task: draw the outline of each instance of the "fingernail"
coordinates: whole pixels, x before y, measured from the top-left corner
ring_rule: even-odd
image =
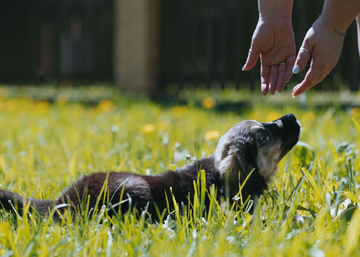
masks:
[[[293,71],[293,74],[297,74],[300,70],[300,67],[296,65],[293,69],[292,73]]]
[[[290,80],[286,81],[284,82],[286,83],[290,82],[288,81]]]
[[[246,64],[242,67],[242,71],[245,71],[245,68]]]
[[[265,97],[268,93],[267,85],[266,84],[262,84],[261,87],[261,92],[262,92]]]

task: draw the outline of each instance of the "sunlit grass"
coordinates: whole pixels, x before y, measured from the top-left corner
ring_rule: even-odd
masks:
[[[359,175],[360,163],[358,150],[360,137],[358,128],[360,121],[359,108],[349,108],[344,111],[337,108],[316,109],[310,105],[302,106],[296,102],[291,105],[267,105],[269,97],[260,102],[256,101],[236,112],[217,111],[216,107],[222,100],[209,92],[197,101],[195,96],[189,97],[186,105],[163,105],[144,99],[137,99],[119,94],[92,104],[69,102],[67,94],[54,97],[55,101],[35,100],[24,95],[11,97],[2,91],[0,99],[0,181],[2,189],[10,189],[25,196],[43,199],[54,199],[63,190],[83,174],[101,171],[130,171],[140,174],[155,174],[185,165],[190,159],[199,158],[209,155],[215,150],[219,136],[227,131],[231,126],[244,119],[256,119],[263,122],[275,119],[287,113],[294,113],[302,124],[302,143],[289,153],[279,165],[277,175],[268,192],[258,200],[257,208],[252,216],[244,211],[224,211],[218,202],[212,201],[209,211],[204,214],[200,198],[189,214],[181,215],[175,211],[159,224],[149,223],[144,216],[125,214],[122,219],[109,218],[105,211],[91,217],[76,218],[73,223],[69,217],[63,224],[56,224],[51,219],[28,216],[19,217],[5,212],[0,212],[0,255],[27,256],[31,255],[48,256],[139,256],[237,256],[241,255],[256,256],[356,256],[360,254],[359,239],[360,232],[359,187]],[[293,215],[307,216],[304,223],[293,222]]]

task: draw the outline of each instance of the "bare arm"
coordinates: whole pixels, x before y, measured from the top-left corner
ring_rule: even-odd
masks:
[[[259,57],[261,60],[261,90],[265,96],[270,91],[273,95],[277,89],[280,92],[285,88],[285,81],[288,81],[292,75],[292,70],[295,60],[295,45],[294,34],[292,28],[291,20],[292,14],[293,0],[258,0],[259,10],[259,20],[253,35],[250,50],[248,54],[247,60],[243,68],[244,71],[249,70],[254,67]]]
[[[360,56],[360,13],[359,13],[356,19],[357,23],[357,36],[358,44],[359,58]]]
[[[296,60],[295,66],[293,71],[295,74],[304,69],[311,55],[312,57],[310,68],[307,73],[304,80],[293,89],[293,96],[299,95],[320,82],[325,78],[334,67],[338,61],[342,50],[344,38],[347,29],[354,20],[360,11],[360,0],[326,0],[323,7],[322,13],[320,18],[316,20],[312,26],[308,31],[304,39]],[[304,49],[310,50],[308,52]]]
[[[321,16],[334,28],[340,32],[345,33],[347,29],[354,20],[360,11],[360,0],[326,0],[324,4]]]

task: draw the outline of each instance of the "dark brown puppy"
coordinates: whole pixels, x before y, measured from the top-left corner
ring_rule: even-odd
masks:
[[[97,208],[102,205],[104,199],[109,211],[117,211],[126,212],[130,206],[140,210],[147,208],[148,213],[156,220],[157,216],[156,207],[161,212],[167,208],[167,201],[172,209],[171,191],[177,202],[186,204],[193,199],[194,191],[193,182],[197,180],[199,171],[205,169],[206,179],[206,186],[208,190],[212,184],[216,187],[218,199],[227,195],[231,198],[238,194],[239,188],[251,171],[253,172],[242,190],[242,199],[252,198],[263,193],[269,183],[273,180],[278,163],[299,140],[300,132],[300,126],[294,115],[289,114],[270,123],[262,123],[252,120],[242,121],[231,128],[227,133],[222,136],[214,153],[206,157],[175,171],[168,171],[162,174],[153,176],[146,176],[123,172],[97,173],[85,176],[63,191],[58,200],[49,200],[25,199],[21,195],[0,189],[0,202],[2,207],[7,210],[12,210],[16,206],[18,213],[22,214],[23,204],[29,201],[31,202],[31,208],[43,216],[55,207],[60,211],[55,213],[55,218],[67,208],[77,214],[88,200],[90,209]],[[103,186],[107,178],[107,187]],[[104,191],[106,191],[106,197],[104,197]]]

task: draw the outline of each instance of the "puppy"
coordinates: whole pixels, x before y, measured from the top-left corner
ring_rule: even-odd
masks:
[[[205,171],[207,189],[214,185],[218,201],[230,196],[230,200],[239,193],[239,187],[247,179],[241,191],[242,199],[252,198],[262,194],[267,188],[269,183],[273,180],[278,163],[295,145],[298,141],[300,136],[300,126],[294,115],[289,114],[277,120],[267,123],[262,123],[252,120],[242,121],[234,126],[220,138],[217,148],[213,154],[175,171],[168,171],[159,175],[147,176],[123,172],[96,173],[84,176],[62,192],[57,200],[42,200],[26,198],[10,191],[0,190],[0,207],[6,210],[16,210],[21,216],[25,204],[30,203],[30,211],[34,211],[41,215],[47,215],[54,207],[58,210],[54,213],[54,219],[60,219],[65,210],[69,209],[73,214],[77,214],[87,206],[89,210],[98,210],[99,206],[106,205],[110,215],[120,211],[124,213],[130,209],[144,210],[155,219],[167,208],[173,209],[173,196],[177,203],[188,205],[194,196],[194,181],[197,181],[200,169]],[[205,204],[209,203],[208,198]]]

